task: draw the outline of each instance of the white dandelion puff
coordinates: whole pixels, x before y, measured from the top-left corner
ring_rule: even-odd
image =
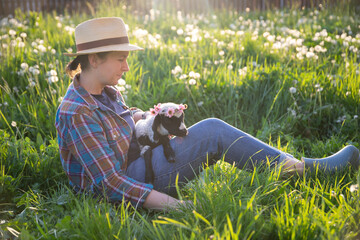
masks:
[[[27,63],[21,63],[21,65],[20,65],[23,70],[27,70],[29,67]]]
[[[359,190],[359,188],[358,184],[354,185],[351,185],[350,188],[350,192],[354,192]]]
[[[16,31],[12,29],[9,30],[9,35],[13,37],[14,36],[16,35]]]
[[[196,84],[196,80],[192,78],[192,79],[189,80],[189,84],[191,85],[195,85]]]
[[[290,87],[289,92],[290,90],[291,95],[292,94],[296,93],[297,89],[294,87]]]
[[[177,33],[178,35],[182,35],[184,33],[183,29],[179,28],[178,30],[177,28]]]
[[[177,74],[182,72],[182,68],[180,66],[176,66],[175,68],[171,70],[171,72],[173,75],[177,75]]]
[[[118,85],[124,86],[126,83],[127,82],[123,79],[121,77],[118,81]]]

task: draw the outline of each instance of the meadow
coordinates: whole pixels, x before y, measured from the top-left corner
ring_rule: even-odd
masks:
[[[56,15],[56,13],[16,12],[15,16],[0,18],[0,238],[9,239],[360,239],[360,170],[347,169],[331,174],[319,172],[308,173],[303,177],[282,178],[277,169],[249,172],[240,170],[220,159],[216,165],[204,169],[198,177],[179,190],[179,198],[195,201],[194,209],[184,209],[180,211],[158,212],[141,209],[136,210],[125,204],[113,205],[85,194],[76,196],[70,188],[60,162],[54,122],[56,111],[71,81],[65,73],[66,64],[72,59],[62,53],[75,51],[74,29],[77,24],[92,17],[121,16],[128,25],[130,42],[144,47],[145,51],[131,53],[128,62],[131,70],[124,75],[117,86],[125,98],[128,105],[146,110],[159,102],[179,102],[188,104],[186,119],[188,127],[206,117],[217,117],[296,157],[322,157],[331,155],[350,143],[360,148],[359,122],[360,104],[360,15],[350,5],[341,5],[333,9],[293,9],[240,13],[219,11],[203,14],[168,13],[162,10],[152,10],[146,15],[129,14],[127,8],[112,1],[105,1],[89,13]]]

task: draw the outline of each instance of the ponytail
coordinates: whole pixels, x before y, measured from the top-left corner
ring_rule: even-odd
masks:
[[[74,77],[76,73],[80,72],[88,67],[89,62],[88,59],[88,55],[80,55],[67,64],[66,69],[66,73],[72,78]]]
[[[74,77],[76,73],[83,71],[84,71],[88,68],[90,64],[88,59],[88,55],[78,55],[78,56],[67,64],[66,69],[66,73],[72,78]],[[102,59],[105,59],[109,52],[100,52],[95,54]]]

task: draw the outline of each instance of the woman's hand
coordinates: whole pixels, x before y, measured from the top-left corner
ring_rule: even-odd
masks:
[[[152,190],[146,199],[144,205],[142,205],[146,208],[156,210],[168,210],[177,209],[177,210],[183,207],[189,208],[193,208],[193,206],[194,206],[192,201],[185,201],[179,200],[168,195],[157,191],[156,190]]]
[[[135,123],[139,120],[142,119],[143,114],[144,114],[146,113],[142,111],[138,111],[133,114],[133,118]]]

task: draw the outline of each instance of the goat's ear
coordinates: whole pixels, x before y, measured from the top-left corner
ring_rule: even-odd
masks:
[[[153,129],[154,137],[153,135],[154,140],[158,140],[160,136],[158,132],[158,127],[160,126],[161,122],[161,118],[160,114],[159,114],[155,116],[154,121],[152,127],[152,131]]]

